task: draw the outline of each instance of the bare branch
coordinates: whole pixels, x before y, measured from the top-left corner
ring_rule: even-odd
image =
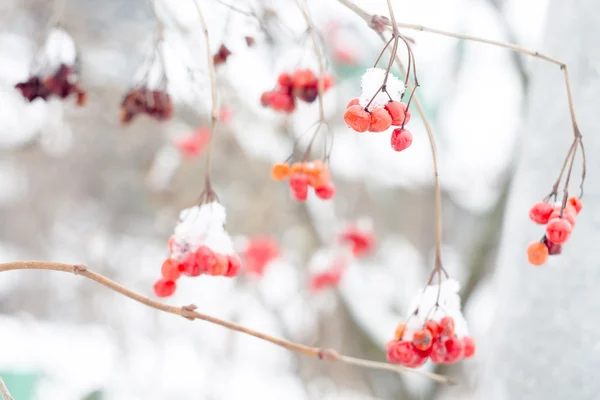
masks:
[[[94,281],[120,294],[151,308],[167,313],[180,316],[192,320],[202,320],[228,329],[246,334],[277,345],[295,353],[332,362],[338,362],[374,370],[389,371],[397,373],[410,372],[442,384],[456,384],[453,380],[447,377],[423,371],[385,363],[359,359],[339,354],[335,349],[322,349],[292,342],[287,340],[278,338],[250,329],[238,324],[217,318],[198,312],[195,305],[178,307],[155,301],[111,280],[104,276],[94,272],[83,265],[76,265],[53,262],[35,261],[23,261],[0,264],[0,272],[15,270],[41,270],[56,271],[77,274]]]
[[[1,376],[0,378],[0,396],[2,399],[3,400],[14,400],[14,399],[10,393],[5,383],[2,378]]]

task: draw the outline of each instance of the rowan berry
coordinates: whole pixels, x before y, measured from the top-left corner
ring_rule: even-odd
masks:
[[[463,355],[465,359],[467,359],[473,357],[475,353],[476,347],[475,341],[472,337],[468,336],[465,336],[462,338],[464,350]]]
[[[446,354],[444,359],[444,363],[451,364],[456,362],[463,358],[464,350],[464,342],[460,339],[455,336],[445,341],[444,345],[446,349]]]
[[[550,241],[544,235],[543,242],[546,247],[547,247],[549,256],[550,255],[557,255],[561,254],[562,250],[562,245],[554,243]]]
[[[272,166],[271,173],[271,175],[272,179],[278,181],[282,181],[290,177],[291,171],[289,164],[285,163],[277,163]]]
[[[292,77],[289,73],[283,72],[278,77],[277,82],[279,86],[285,89],[291,90],[293,83]]]
[[[180,277],[182,273],[182,269],[180,269],[180,263],[173,259],[169,258],[164,261],[161,268],[161,272],[162,276],[166,279],[175,281]]]
[[[433,363],[439,364],[444,363],[445,360],[447,355],[447,350],[445,344],[440,340],[435,340],[432,344],[431,351],[429,356]]]
[[[176,289],[176,285],[175,281],[166,279],[162,278],[155,282],[153,289],[157,297],[169,297],[174,293]]]
[[[229,261],[227,256],[223,254],[219,253],[213,253],[216,261],[212,266],[212,268],[207,268],[207,274],[214,276],[221,276],[226,274],[228,270],[229,265]]]
[[[195,253],[189,253],[185,258],[181,264],[182,271],[185,275],[194,277],[199,275],[203,272],[201,266],[198,262],[197,257]]]
[[[538,224],[547,224],[553,211],[552,205],[545,201],[541,201],[533,205],[529,212],[529,218]]]
[[[406,325],[404,322],[400,322],[396,328],[394,335],[394,339],[397,340],[401,340],[403,336],[405,331]]]
[[[562,218],[566,219],[570,224],[573,229],[575,227],[576,219],[575,215],[573,212],[569,211],[565,207],[562,214]],[[554,210],[550,216],[549,220],[558,219],[556,218],[561,218],[560,214],[560,210]]]
[[[371,115],[364,109],[359,105],[353,105],[346,109],[344,116],[344,120],[349,127],[355,131],[361,133],[365,132],[369,129],[371,122]]]
[[[301,162],[297,162],[293,164],[292,164],[290,172],[292,174],[302,173],[305,172],[305,163]]]
[[[448,316],[446,316],[441,319],[439,323],[440,329],[440,337],[441,337],[443,341],[453,336],[455,332],[455,323],[452,317]]]
[[[547,262],[549,251],[548,247],[544,244],[538,241],[536,241],[529,244],[527,248],[527,257],[530,264],[537,266],[543,265]]]
[[[375,108],[371,113],[371,117],[369,129],[370,132],[382,132],[386,130],[390,127],[392,122],[392,118],[388,112],[383,108]]]
[[[309,86],[314,86],[317,82],[317,78],[313,72],[309,69],[299,69],[294,72],[292,76],[293,86],[295,88],[301,88]]]
[[[426,358],[417,352],[411,343],[407,341],[398,341],[394,340],[389,342],[386,347],[387,353],[387,358],[389,362],[412,368],[418,367],[426,362]]]
[[[546,237],[552,242],[558,244],[562,244],[566,242],[569,238],[572,230],[572,227],[569,221],[563,217],[564,218],[556,218],[549,221],[546,227]]]
[[[216,255],[208,246],[202,245],[197,249],[195,254],[196,258],[196,262],[200,273],[210,273],[215,267],[217,263],[217,259]],[[196,274],[192,276],[197,276]]]
[[[332,184],[334,183],[329,183],[325,185],[320,187],[315,188],[315,193],[319,198],[323,200],[327,200],[332,199],[334,195],[336,190],[334,185]]]
[[[582,211],[583,205],[580,199],[576,197],[572,197],[568,199],[568,203],[573,206],[577,214]]]
[[[425,328],[429,330],[432,334],[433,339],[435,340],[440,337],[441,332],[441,328],[439,324],[436,321],[432,320],[427,320],[425,324]]]
[[[348,103],[346,108],[348,109],[350,107],[354,105],[360,105],[360,103],[359,98],[355,98],[349,101],[351,102]]]
[[[411,132],[406,129],[402,129],[398,128],[393,130],[391,137],[391,146],[395,151],[399,152],[404,150],[411,146],[413,140],[413,136]]]
[[[411,118],[411,114],[408,108],[407,104],[397,101],[391,101],[385,105],[385,108],[391,117],[392,119],[392,125],[397,126],[401,126],[407,124]]]
[[[325,168],[317,175],[309,175],[308,177],[308,181],[309,185],[316,189],[320,188],[329,184],[330,183],[331,175],[329,169]]]
[[[231,254],[227,256],[228,260],[228,267],[225,276],[230,277],[234,277],[238,275],[241,268],[241,261],[239,257],[235,254]]]
[[[290,188],[292,189],[292,193],[294,198],[299,201],[305,201],[308,196],[308,183],[309,177],[305,174],[301,173],[297,173],[292,175],[289,182]]]
[[[418,350],[425,351],[429,350],[432,346],[433,338],[432,332],[425,328],[414,333],[412,343]]]

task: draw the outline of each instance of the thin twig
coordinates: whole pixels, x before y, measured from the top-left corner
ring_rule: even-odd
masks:
[[[14,400],[14,399],[10,393],[2,377],[0,377],[0,396],[2,399],[3,400]]]
[[[210,48],[209,34],[206,22],[200,6],[198,0],[194,0],[194,4],[196,8],[202,29],[205,42],[207,62],[211,92],[211,121],[210,119],[211,133],[208,146],[206,151],[205,166],[205,183],[207,192],[212,193],[212,187],[210,179],[211,164],[211,160],[214,138],[215,138],[218,118],[218,97],[216,81],[216,76],[213,55]]]
[[[454,384],[455,382],[447,377],[423,371],[385,363],[359,359],[342,355],[333,349],[323,349],[309,346],[274,337],[248,328],[238,324],[210,316],[196,311],[197,307],[193,305],[178,307],[162,303],[151,299],[115,282],[104,276],[94,272],[83,265],[76,265],[53,262],[35,261],[22,261],[0,264],[0,272],[15,270],[49,270],[77,274],[94,281],[120,294],[151,308],[164,312],[184,317],[190,320],[198,319],[258,338],[282,347],[295,353],[332,362],[338,362],[374,370],[389,371],[399,373],[410,372],[442,384]]]

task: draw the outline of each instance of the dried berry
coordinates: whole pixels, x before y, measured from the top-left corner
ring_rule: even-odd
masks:
[[[368,130],[371,132],[382,132],[386,130],[390,127],[392,122],[392,118],[388,112],[383,108],[375,108],[371,113],[370,125]]]
[[[411,115],[409,110],[407,104],[397,101],[391,101],[384,106],[386,110],[392,118],[392,125],[396,126],[400,126],[405,125],[410,121]]]

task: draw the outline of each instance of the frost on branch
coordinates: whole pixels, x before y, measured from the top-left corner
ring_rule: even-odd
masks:
[[[175,281],[183,274],[192,277],[203,275],[234,277],[238,275],[241,265],[240,260],[234,250],[232,241],[224,226],[226,219],[226,213],[224,207],[217,202],[210,202],[183,210],[180,214],[180,220],[168,242],[170,257],[162,264],[162,278],[156,282],[154,288],[158,297],[166,297],[172,295],[176,288]]]
[[[386,70],[379,68],[368,68],[361,78],[361,86],[362,92],[359,99],[361,107],[366,107],[372,98],[373,100],[367,109],[371,111],[376,108],[384,107],[390,100],[395,101],[400,101],[405,90],[405,86],[404,82],[396,77],[391,72],[389,75],[386,84],[387,95],[383,90],[380,90],[384,82]]]
[[[78,63],[77,50],[74,40],[66,30],[60,27],[55,27],[48,35],[44,44],[38,52],[32,66],[29,78],[25,81],[16,84],[15,88],[19,90],[24,98],[30,102],[38,98],[46,100],[54,96],[65,99],[72,94],[76,94],[76,104],[80,106],[85,105],[87,98],[86,92],[80,86],[78,82]]]
[[[387,344],[387,357],[390,362],[399,364],[412,368],[420,367],[430,358],[434,363],[443,364],[451,364],[473,356],[475,351],[475,341],[470,337],[466,321],[461,312],[461,302],[458,293],[460,287],[458,282],[452,279],[447,279],[439,285],[428,285],[425,289],[413,302],[411,308],[412,312],[405,322],[400,323],[397,328],[393,340]]]

